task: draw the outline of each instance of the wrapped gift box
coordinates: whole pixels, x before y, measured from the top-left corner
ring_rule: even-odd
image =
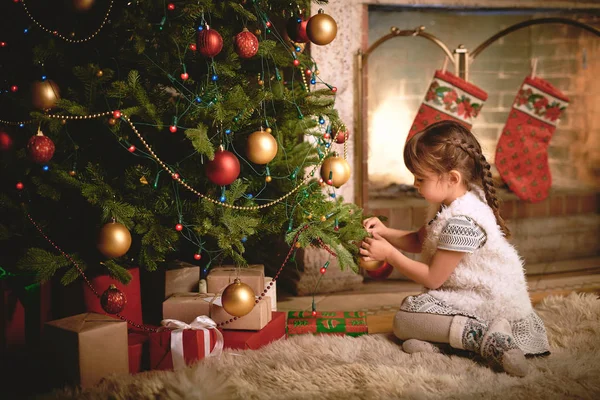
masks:
[[[175,293],[198,292],[200,276],[200,267],[187,263],[178,261],[178,262],[169,265],[169,267],[165,272],[165,299],[166,299]]]
[[[368,329],[366,319],[366,313],[362,312],[335,311],[333,312],[318,312],[314,317],[311,311],[289,311],[287,322],[287,335],[290,336],[304,334],[320,334],[350,336],[360,336],[368,333]]]
[[[182,336],[183,346],[183,352],[185,363],[189,365],[208,356],[215,346],[218,334],[216,329],[199,330],[185,329]],[[173,331],[168,329],[149,334],[150,368],[153,370],[173,370],[173,356],[171,350],[171,340]]]
[[[211,269],[207,276],[207,287],[208,293],[221,293],[229,284],[233,283],[236,277],[240,279],[240,281],[250,286],[257,297],[261,294],[265,287],[264,270],[264,266],[259,264],[254,264],[244,268],[237,268],[233,265],[227,266],[219,266]]]
[[[224,341],[224,347],[232,349],[250,349],[255,350],[271,342],[285,337],[286,331],[286,312],[273,312],[271,321],[260,331],[225,330],[222,330]]]
[[[9,351],[17,349],[26,345],[32,345],[38,343],[45,323],[51,319],[52,292],[51,294],[51,282],[37,283],[28,283],[19,279],[9,281],[0,280],[0,352],[5,350]]]
[[[272,283],[272,285],[270,289],[266,292],[266,296],[270,297],[271,299],[271,307],[272,311],[277,311],[277,292],[276,281],[274,281],[272,277],[265,277],[265,285],[264,289],[267,289],[267,286]]]
[[[119,319],[94,313],[84,313],[46,323],[44,338],[46,342],[44,348],[48,353],[50,365],[48,372],[55,375],[55,382],[74,384],[79,384],[84,388],[96,385],[102,378],[112,374],[128,375],[129,371],[127,323]]]
[[[129,370],[130,374],[135,374],[148,369],[148,343],[149,339],[147,334],[136,332],[130,332],[128,335],[128,348]]]
[[[185,323],[191,323],[197,316],[206,315],[218,323],[226,321],[234,317],[225,311],[221,306],[221,298],[215,298],[215,294],[185,293],[176,293],[163,302],[163,318],[179,320]],[[263,300],[256,304],[252,311],[248,314],[226,325],[226,329],[239,330],[259,330],[266,326],[272,317],[271,308],[271,299],[266,296]]]
[[[109,275],[99,275],[90,279],[91,284],[99,294],[104,293],[112,283],[125,294],[127,301],[124,310],[119,314],[128,319],[139,324],[143,323],[142,315],[140,279],[139,267],[128,269],[132,277],[128,284],[124,284],[118,281]],[[99,299],[84,282],[84,300],[87,312],[105,314]]]

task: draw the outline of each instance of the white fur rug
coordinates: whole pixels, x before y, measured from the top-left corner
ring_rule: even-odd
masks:
[[[403,352],[397,341],[387,335],[370,335],[357,338],[316,336],[300,336],[276,342],[257,351],[226,352],[218,359],[207,359],[181,372],[150,372],[128,377],[114,377],[87,391],[73,389],[56,392],[43,398],[122,399],[292,399],[450,399],[596,399],[600,398],[600,301],[595,294],[580,295],[572,294],[567,297],[547,297],[536,309],[546,325],[553,354],[547,357],[530,359],[530,373],[524,378],[511,377],[504,373],[494,372],[477,360],[457,355],[427,354],[410,355]]]

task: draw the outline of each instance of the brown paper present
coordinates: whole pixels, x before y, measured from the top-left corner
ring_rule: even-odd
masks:
[[[112,374],[129,375],[127,322],[105,315],[93,313],[84,313],[46,323],[44,336],[45,340],[45,350],[49,351],[50,363],[49,373],[56,374],[56,379],[62,383],[79,384],[84,388],[96,385],[102,378]]]
[[[165,300],[174,293],[197,292],[200,278],[200,267],[184,262],[177,262],[169,267],[165,272]]]
[[[244,268],[231,265],[218,266],[211,269],[206,279],[207,279],[208,293],[221,293],[229,284],[233,283],[235,278],[238,277],[240,281],[250,286],[253,290],[256,296],[260,295],[264,289],[264,266],[260,264],[254,264]]]
[[[256,304],[250,313],[231,322],[222,326],[221,328],[227,330],[260,330],[266,326],[271,321],[272,317],[271,302],[270,297],[265,297]],[[216,306],[211,308],[211,313],[210,318],[214,320],[217,324],[227,321],[235,317],[225,311],[223,307]]]
[[[163,302],[163,319],[176,319],[188,324],[192,322],[197,316],[206,315],[210,317],[210,302],[204,301],[205,297],[210,299],[214,298],[215,294],[187,293],[176,293]]]

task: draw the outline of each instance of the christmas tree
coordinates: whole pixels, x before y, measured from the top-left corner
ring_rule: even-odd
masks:
[[[323,243],[337,255],[341,267],[356,269],[357,244],[364,237],[361,210],[337,196],[335,189],[347,181],[351,172],[344,156],[347,132],[335,109],[336,87],[320,79],[317,62],[310,57],[309,46],[328,44],[335,36],[335,20],[323,12],[310,19],[310,1],[277,0],[219,1],[200,0],[164,2],[148,1],[72,0],[62,3],[23,0],[5,4],[0,48],[2,77],[0,119],[2,165],[1,224],[1,264],[35,274],[42,281],[59,274],[64,285],[80,277],[73,260],[84,270],[104,270],[126,282],[130,265],[156,271],[174,258],[202,265],[205,274],[212,265],[260,263],[278,267],[295,237],[299,248]]]

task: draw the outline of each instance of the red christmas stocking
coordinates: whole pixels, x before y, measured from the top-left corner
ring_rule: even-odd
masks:
[[[496,150],[495,164],[503,180],[519,198],[532,202],[538,202],[543,200],[548,196],[552,181],[548,163],[547,147],[558,123],[559,117],[568,104],[568,98],[544,79],[527,77],[523,83],[514,102],[507,122],[500,137]]]
[[[487,99],[487,93],[478,87],[448,72],[437,70],[423,102],[419,110],[407,137],[407,141],[415,134],[421,131],[431,124],[443,120],[454,120],[465,125],[469,129],[471,129],[473,119],[479,114],[484,103]]]

